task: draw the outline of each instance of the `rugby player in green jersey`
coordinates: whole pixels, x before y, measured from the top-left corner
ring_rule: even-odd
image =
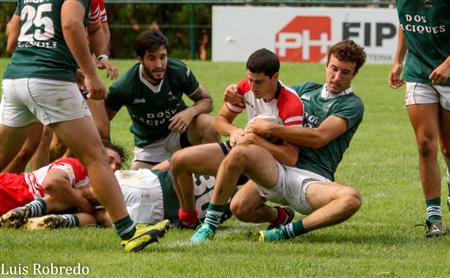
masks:
[[[426,237],[435,237],[445,235],[449,230],[447,225],[442,222],[441,193],[441,178],[438,160],[438,143],[440,143],[441,149],[447,168],[447,181],[449,189],[448,205],[450,209],[450,78],[450,1],[417,0],[397,0],[396,3],[400,25],[397,48],[392,67],[388,79],[389,86],[396,89],[402,86],[406,80],[406,95],[405,100],[409,118],[415,133],[419,157],[419,174],[425,199],[426,211]]]
[[[171,154],[178,149],[188,146],[204,143],[217,142],[219,137],[212,127],[213,117],[206,114],[212,111],[213,107],[211,98],[203,86],[198,83],[192,71],[182,61],[168,57],[169,46],[167,38],[158,30],[142,32],[138,37],[135,44],[135,50],[139,60],[135,65],[110,87],[105,103],[109,117],[111,120],[124,105],[127,109],[132,121],[130,130],[133,134],[135,147],[132,169],[148,168],[169,158]],[[184,93],[195,103],[189,108],[182,99]]]

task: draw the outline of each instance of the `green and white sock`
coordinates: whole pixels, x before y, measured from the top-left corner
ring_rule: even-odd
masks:
[[[72,227],[79,227],[80,225],[80,223],[78,217],[74,214],[62,214],[64,215],[59,215],[66,220],[67,220],[67,223],[64,225],[61,226],[67,228]]]
[[[25,205],[25,207],[27,207],[29,209],[30,213],[29,217],[38,217],[44,215],[46,215],[48,211],[47,210],[47,206],[45,202],[42,198],[39,198]]]
[[[224,213],[226,209],[226,205],[215,205],[210,203],[208,207],[206,217],[204,223],[208,224],[210,228],[214,231],[215,231],[217,227],[220,223],[222,216]]]
[[[425,201],[427,202],[426,203],[426,208],[427,218],[430,222],[434,222],[442,219],[442,211],[440,203],[440,197],[436,197]]]
[[[305,229],[303,225],[302,220],[297,220],[299,221],[292,222],[286,225],[282,226],[282,228],[281,229],[285,238],[292,238],[300,235],[306,233]]]
[[[127,216],[113,223],[114,229],[115,227],[116,232],[120,237],[122,240],[126,240],[131,239],[134,235],[136,231],[135,225],[131,218],[130,218],[128,214]]]

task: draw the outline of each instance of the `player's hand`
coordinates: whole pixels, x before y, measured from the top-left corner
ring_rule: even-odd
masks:
[[[450,58],[449,58],[441,64],[430,74],[429,78],[432,82],[434,84],[438,84],[446,82],[449,79],[450,75]]]
[[[102,60],[97,62],[97,68],[101,70],[106,70],[107,76],[108,79],[109,77],[112,81],[113,80],[117,79],[118,75],[118,71],[117,67],[112,64],[111,64],[109,60]]]
[[[186,131],[188,127],[195,115],[192,110],[192,109],[188,108],[176,114],[171,118],[169,120],[170,123],[168,127],[171,131],[176,133],[180,133],[180,134]]]
[[[236,106],[241,105],[243,105],[243,98],[239,93],[238,95],[237,85],[235,84],[231,84],[225,89],[224,94],[224,101]]]
[[[268,121],[261,119],[255,119],[256,118],[253,119],[247,123],[246,128],[246,132],[251,132],[263,137],[267,136],[267,130],[273,126],[274,124]]]
[[[230,138],[230,146],[233,147],[234,147],[241,138],[242,137],[244,136],[245,132],[243,129],[239,128],[237,129],[235,129],[232,133],[231,131]]]
[[[95,100],[102,100],[105,98],[106,90],[104,85],[96,73],[95,75],[91,76],[85,76],[85,81],[86,87],[89,93],[88,94],[88,98]]]
[[[249,145],[251,144],[260,145],[259,141],[264,140],[263,138],[259,136],[254,133],[250,132],[246,132],[243,136],[239,137],[240,138],[236,141],[236,145]]]
[[[405,83],[404,80],[401,79],[401,75],[403,68],[403,66],[404,65],[395,63],[396,64],[393,64],[392,68],[388,76],[388,83],[391,88],[396,89],[400,87]]]

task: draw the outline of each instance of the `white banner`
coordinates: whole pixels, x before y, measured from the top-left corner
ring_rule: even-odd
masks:
[[[212,61],[246,61],[249,55],[257,49],[264,47],[273,51],[279,56],[281,61],[292,62],[325,62],[328,48],[335,43],[345,39],[351,39],[364,47],[368,56],[367,63],[391,63],[396,47],[398,22],[396,9],[372,8],[313,8],[291,7],[251,7],[213,6],[212,23]]]

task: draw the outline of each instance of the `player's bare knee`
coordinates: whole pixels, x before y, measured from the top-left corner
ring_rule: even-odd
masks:
[[[357,212],[361,206],[362,202],[361,196],[359,192],[355,189],[351,187],[348,187],[342,192],[341,197],[343,201],[344,203],[345,201],[345,207],[347,211],[349,214],[353,214]]]
[[[437,154],[437,140],[432,137],[424,136],[422,137],[417,139],[417,144],[419,155],[424,158],[435,157]]]
[[[170,160],[170,166],[172,171],[177,172],[184,168],[184,156],[183,151],[176,151],[172,156]]]
[[[250,212],[251,214],[251,209],[246,203],[246,202],[239,199],[238,200],[234,199],[232,199],[232,201],[230,204],[230,209],[234,216],[241,221],[247,221],[247,219]]]
[[[248,160],[248,147],[246,146],[235,146],[232,150],[225,158],[222,163],[223,163],[226,168],[232,170],[230,171],[236,170],[240,170],[244,169],[247,164]]]

